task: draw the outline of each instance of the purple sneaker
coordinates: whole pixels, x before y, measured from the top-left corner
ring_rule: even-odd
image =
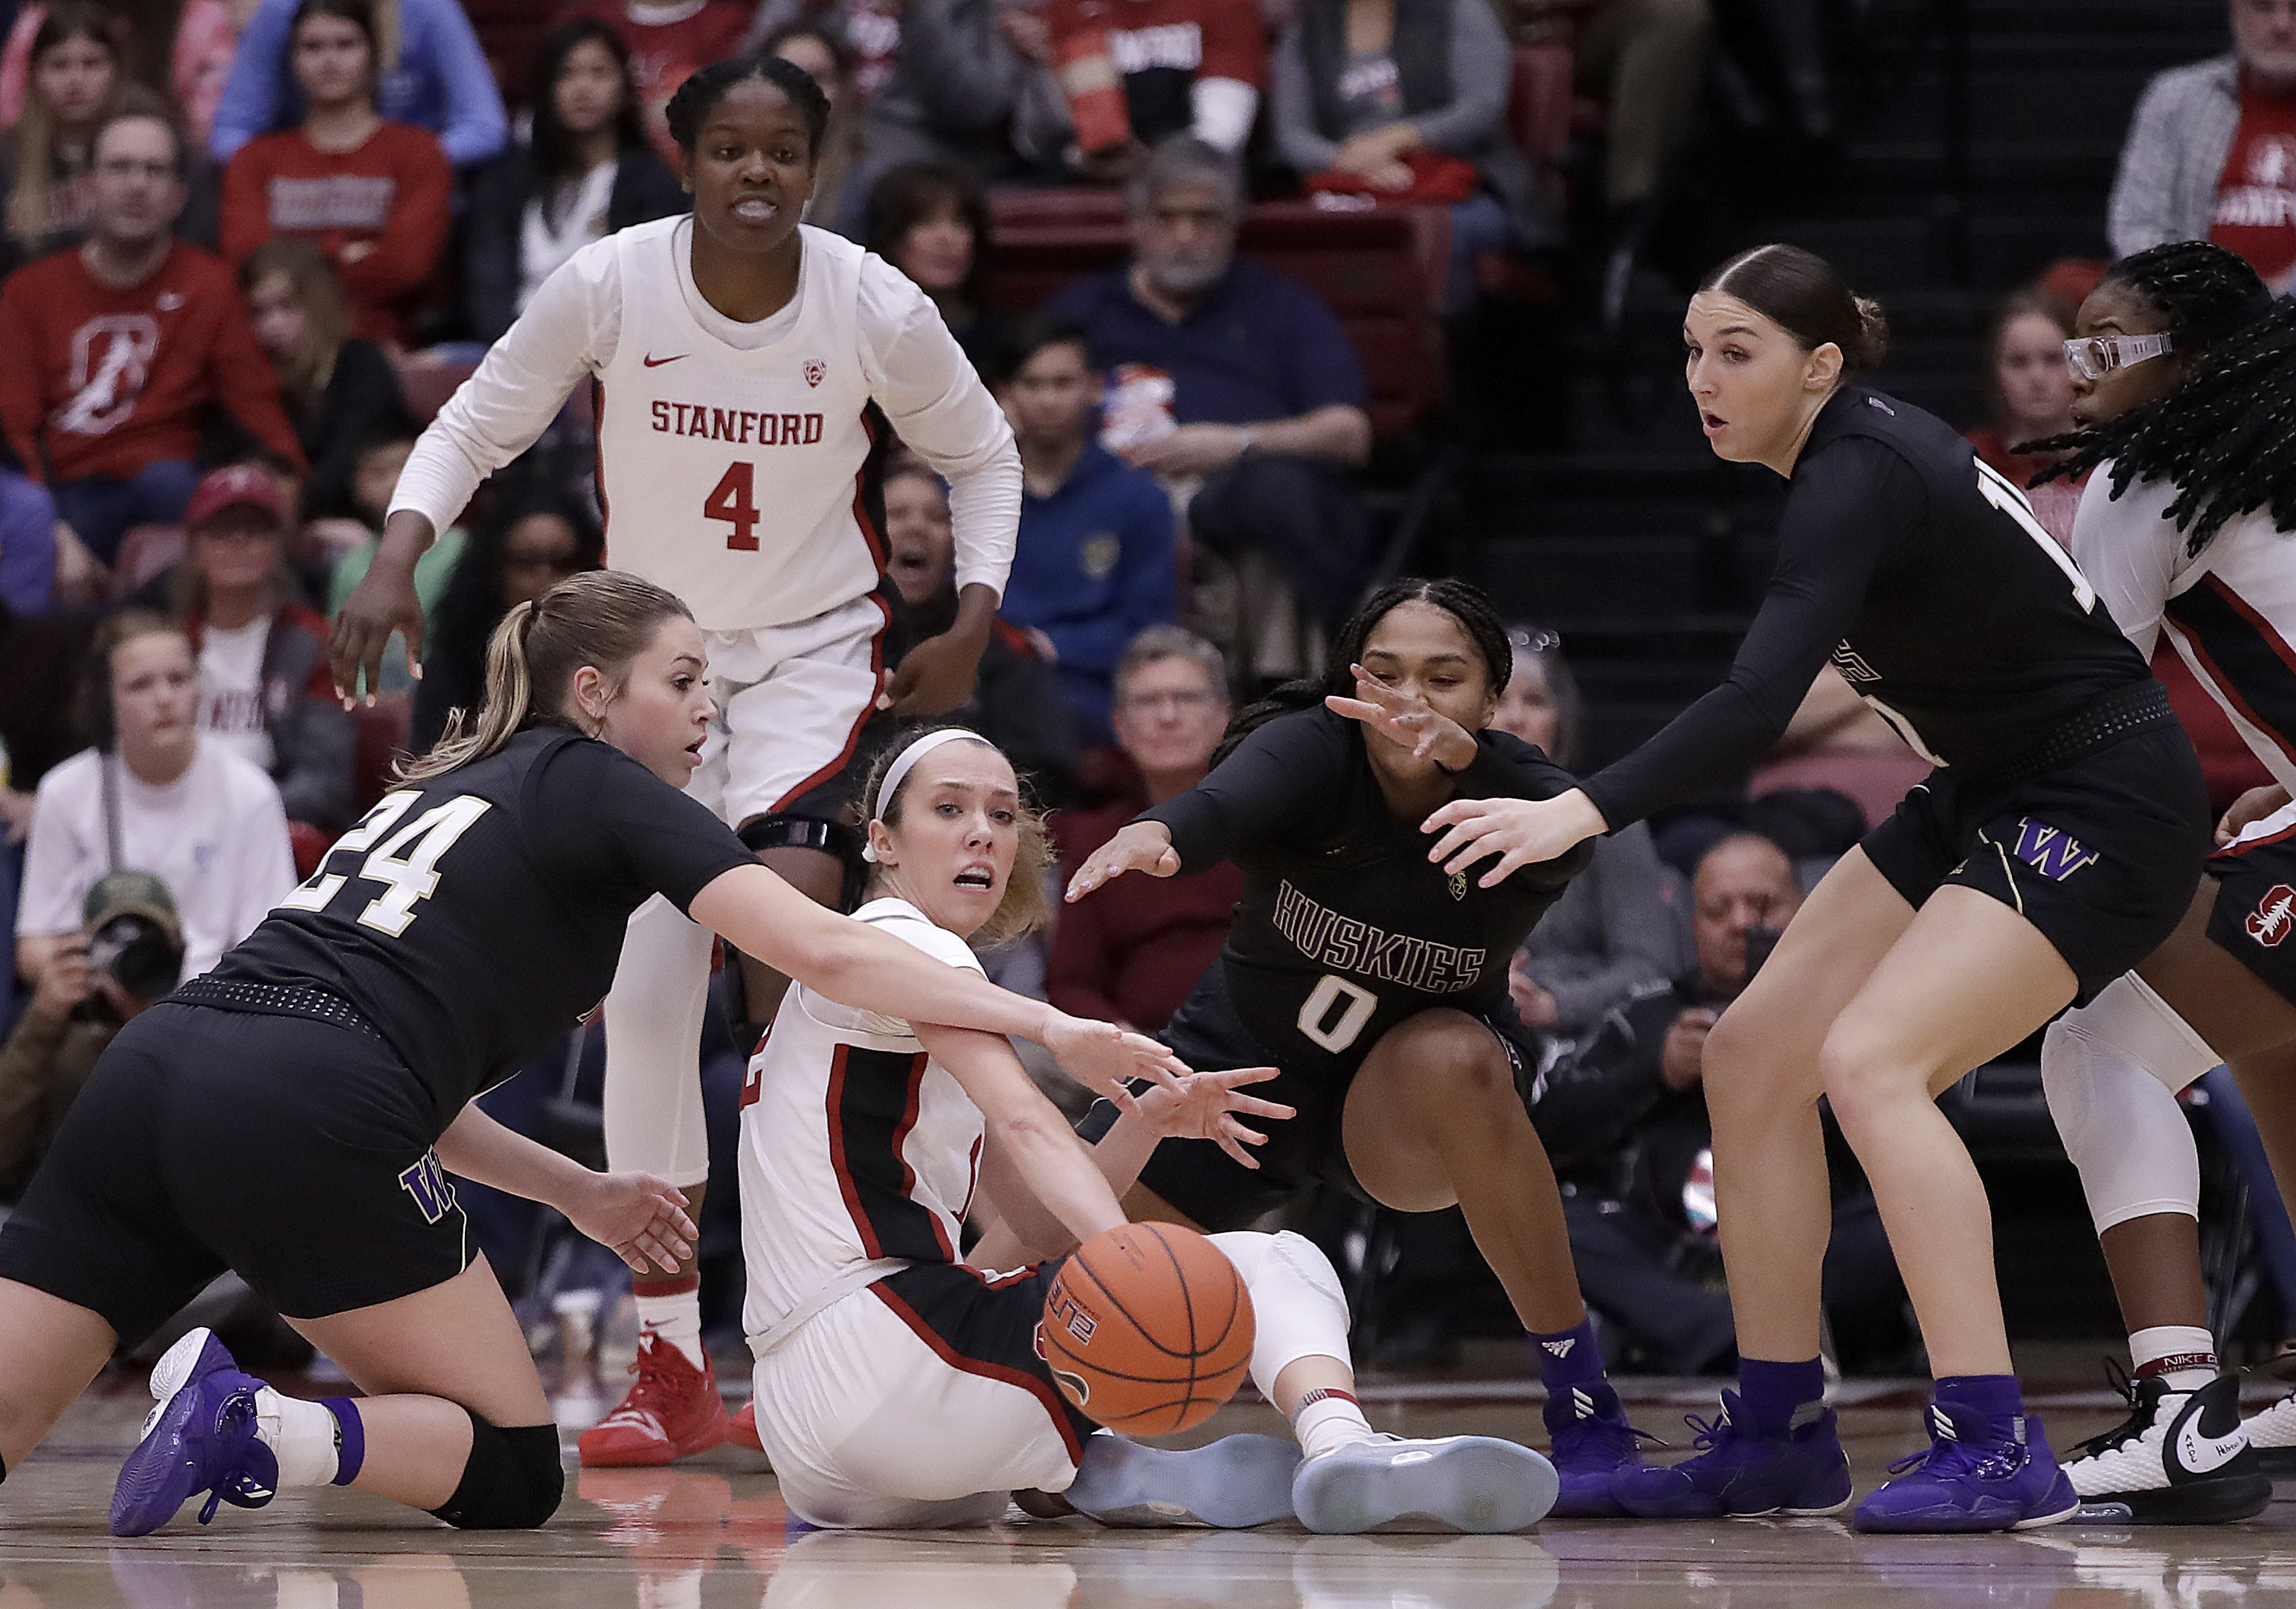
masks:
[[[120,1538],[146,1535],[167,1523],[190,1498],[204,1490],[211,1494],[199,1515],[200,1523],[209,1523],[220,1501],[254,1509],[266,1505],[276,1492],[276,1456],[256,1437],[256,1393],[263,1383],[238,1370],[230,1354],[209,1330],[190,1332],[168,1350],[153,1370],[152,1390],[161,1400],[145,1423],[143,1439],[121,1467],[111,1511],[111,1531]]]
[[[1935,1533],[2021,1530],[2050,1525],[2071,1517],[2080,1506],[2079,1496],[2054,1457],[2038,1416],[2021,1414],[2013,1420],[2010,1436],[2001,1437],[1987,1416],[1962,1405],[1932,1401],[1928,1411],[1933,1437],[1930,1449],[1890,1465],[1893,1479],[1868,1497],[1857,1509],[1852,1524],[1861,1531]]]
[[[1551,1457],[1560,1477],[1560,1492],[1550,1515],[1555,1517],[1620,1517],[1625,1514],[1611,1490],[1614,1474],[1621,1467],[1640,1465],[1639,1443],[1660,1439],[1632,1427],[1607,1380],[1571,1388],[1549,1394],[1544,1413],[1552,1444]]]
[[[1758,1435],[1740,1429],[1734,1420],[1742,1410],[1739,1394],[1725,1390],[1720,1415],[1712,1423],[1685,1416],[1697,1433],[1693,1444],[1706,1450],[1683,1463],[1664,1466],[1638,1463],[1621,1465],[1612,1477],[1612,1496],[1626,1513],[1644,1517],[1687,1518],[1824,1515],[1848,1508],[1854,1491],[1833,1410],[1804,1408],[1809,1416],[1781,1436]]]

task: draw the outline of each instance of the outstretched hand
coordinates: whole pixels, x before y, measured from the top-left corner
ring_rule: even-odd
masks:
[[[1294,1107],[1237,1093],[1238,1086],[1266,1081],[1277,1076],[1276,1067],[1261,1067],[1190,1073],[1168,1086],[1147,1089],[1136,1097],[1138,1113],[1159,1137],[1211,1140],[1242,1166],[1256,1170],[1260,1164],[1242,1147],[1266,1144],[1267,1135],[1237,1121],[1238,1112],[1283,1121],[1296,1115]]]
[[[1042,1042],[1069,1078],[1092,1093],[1111,1100],[1122,1111],[1137,1110],[1130,1085],[1144,1079],[1155,1085],[1171,1087],[1192,1071],[1172,1051],[1151,1038],[1102,1022],[1057,1013]]]
[[[1473,734],[1420,701],[1404,695],[1374,679],[1361,665],[1351,665],[1357,696],[1330,695],[1324,702],[1332,711],[1357,721],[1409,750],[1414,759],[1431,759],[1447,771],[1461,771],[1472,763],[1479,750]]]
[[[411,572],[384,562],[379,553],[333,620],[327,653],[334,686],[346,709],[352,708],[360,693],[363,674],[365,702],[373,704],[381,681],[382,657],[394,631],[403,636],[409,676],[420,678],[419,653],[423,636],[423,615]]]
[[[1070,881],[1063,900],[1071,904],[1108,881],[1130,870],[1159,877],[1171,877],[1181,870],[1181,860],[1171,842],[1168,829],[1157,822],[1135,822],[1128,825],[1088,857]]]
[[[1573,789],[1554,798],[1538,800],[1518,799],[1456,800],[1431,814],[1422,825],[1424,833],[1442,834],[1430,852],[1429,860],[1442,864],[1447,874],[1459,875],[1494,854],[1500,858],[1477,882],[1480,888],[1494,887],[1523,866],[1554,859],[1583,840],[1607,830],[1601,814],[1582,790]]]
[[[683,1260],[692,1255],[698,1232],[686,1210],[684,1194],[678,1188],[650,1174],[630,1172],[597,1174],[582,1198],[563,1208],[570,1221],[586,1235],[613,1251],[635,1273],[676,1273]]]

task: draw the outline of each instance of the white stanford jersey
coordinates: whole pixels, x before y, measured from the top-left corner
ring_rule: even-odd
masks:
[[[792,984],[749,1068],[742,1098],[739,1162],[743,1245],[748,1277],[743,1330],[753,1338],[766,1332],[840,1274],[870,1260],[956,1263],[960,1227],[973,1191],[985,1129],[983,1116],[952,1076],[924,1054],[906,1022],[837,1005],[802,984]],[[963,939],[931,924],[915,907],[898,899],[879,898],[854,914],[950,965],[983,970]]]
[[[863,411],[876,400],[905,442],[950,481],[957,585],[983,582],[1001,594],[1013,547],[1021,492],[1018,455],[1004,417],[924,293],[889,264],[834,234],[801,226],[800,286],[788,308],[755,325],[729,321],[702,300],[690,275],[691,217],[634,226],[582,249],[554,274],[418,442],[391,501],[448,529],[484,475],[530,447],[583,377],[596,380],[600,499],[606,514],[607,562],[662,586],[685,601],[704,630],[742,631],[807,620],[863,596],[878,584],[883,553],[862,506],[860,478],[873,440]]]
[[[2075,519],[2074,557],[2123,631],[2148,660],[2162,631],[2276,781],[2296,791],[2296,534],[2276,530],[2267,510],[2256,510],[2228,521],[2196,557],[2187,554],[2188,532],[2164,515],[2178,489],[2170,482],[2134,482],[2118,500],[2112,498],[2112,464],[2107,462],[2091,475]]]

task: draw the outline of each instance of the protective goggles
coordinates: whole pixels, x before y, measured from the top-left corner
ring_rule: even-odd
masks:
[[[2135,336],[2073,338],[2064,341],[2063,351],[2069,370],[2074,377],[2094,382],[2113,371],[2140,363],[2176,349],[2170,334],[2163,332]]]

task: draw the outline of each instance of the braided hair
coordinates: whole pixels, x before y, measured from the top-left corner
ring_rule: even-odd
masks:
[[[1488,596],[1477,587],[1458,579],[1403,577],[1382,586],[1342,625],[1334,642],[1328,668],[1320,677],[1304,677],[1281,685],[1263,699],[1243,709],[1234,718],[1210,761],[1216,767],[1252,731],[1282,716],[1317,706],[1328,696],[1355,697],[1355,682],[1350,667],[1361,661],[1369,636],[1388,614],[1404,603],[1424,603],[1449,613],[1468,635],[1485,667],[1488,688],[1495,696],[1507,685],[1513,673],[1513,653],[1507,629]]]
[[[735,85],[754,79],[762,80],[780,90],[802,119],[808,130],[809,158],[818,156],[830,118],[830,103],[817,82],[800,67],[779,57],[759,55],[723,60],[703,66],[688,77],[672,95],[664,111],[668,127],[674,141],[690,160],[701,127],[719,102]]]
[[[2194,553],[2231,517],[2274,499],[2272,470],[2285,469],[2291,401],[2296,399],[2296,383],[2274,374],[2273,355],[2287,343],[2285,308],[2275,313],[2272,296],[2251,264],[2226,248],[2205,242],[2178,242],[2137,252],[2113,265],[2101,283],[2133,291],[2165,318],[2177,350],[2193,355],[2192,370],[2180,384],[2159,398],[2096,425],[2012,448],[2017,452],[2065,454],[2034,482],[2082,475],[2112,459],[2116,496],[2136,474],[2167,476],[2185,489],[2175,508],[2181,528],[2200,516],[2191,544]]]

